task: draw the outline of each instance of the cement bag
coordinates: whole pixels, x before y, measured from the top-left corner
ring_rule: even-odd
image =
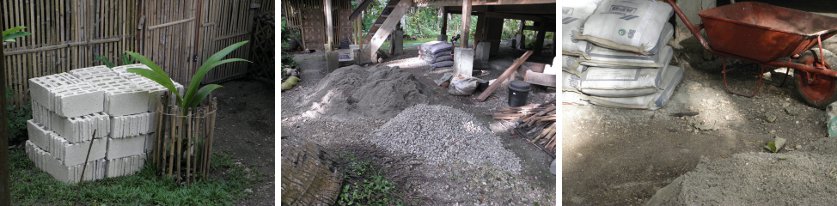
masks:
[[[578,59],[580,59],[578,57],[568,56],[562,55],[562,71],[565,71],[571,74],[577,75],[581,75],[584,71],[586,71],[587,66],[583,65],[581,65]]]
[[[569,55],[578,56],[582,54],[583,50],[577,45],[582,44],[586,44],[586,42],[577,40],[575,37],[581,34],[582,28],[586,20],[595,10],[600,0],[576,0],[572,1],[564,1],[562,7],[562,55]]]
[[[655,87],[644,87],[625,89],[609,89],[587,88],[583,88],[583,85],[588,84],[594,84],[598,82],[593,81],[589,82],[584,82],[582,78],[575,74],[562,70],[563,77],[562,80],[562,87],[563,91],[570,91],[583,93],[589,95],[604,97],[632,97],[648,95],[657,92],[658,89]]]
[[[448,54],[445,55],[437,56],[431,61],[434,63],[445,61],[452,61],[453,59],[452,55]]]
[[[659,90],[655,93],[650,95],[636,97],[622,98],[614,98],[604,97],[588,96],[588,100],[593,104],[601,106],[621,108],[644,109],[655,110],[665,106],[673,94],[676,87],[681,81],[683,77],[683,69],[675,66],[669,66],[673,72],[668,72],[663,81],[664,89]]]
[[[453,49],[452,45],[442,42],[438,42],[438,43],[427,45],[424,47],[422,49],[423,54],[428,55],[438,54],[441,53],[446,52],[450,53]]]
[[[661,75],[658,75],[670,69],[670,67],[666,67],[662,69],[650,68],[629,69],[619,68],[611,68],[591,67],[580,75],[582,83],[580,89],[609,89],[613,90],[624,89],[653,88],[661,87]]]
[[[463,78],[458,76],[453,78],[452,77],[450,84],[448,88],[448,93],[454,95],[462,96],[469,95],[473,94],[477,87],[480,80],[479,78],[471,77],[467,77]]]
[[[671,6],[666,3],[654,0],[604,0],[598,5],[598,9],[587,20],[584,24],[582,34],[576,38],[584,40],[603,47],[612,49],[639,53],[644,55],[648,55],[658,42],[662,29],[673,13]]]
[[[452,61],[443,61],[441,62],[433,63],[432,65],[432,69],[445,67],[449,67],[453,66],[454,62]]]
[[[650,51],[650,55],[642,55],[630,52],[609,49],[590,44],[585,46],[584,56],[581,60],[581,64],[599,67],[618,67],[622,66],[641,67],[663,67],[669,63],[673,55],[673,49],[666,44],[673,38],[674,28],[671,24],[666,23],[661,33],[661,37],[654,48]]]
[[[574,74],[566,72],[567,71],[562,71],[562,87],[562,91],[579,92],[580,92],[579,88],[581,83],[581,78],[578,76]]]

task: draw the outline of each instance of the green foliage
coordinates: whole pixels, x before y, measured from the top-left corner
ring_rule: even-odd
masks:
[[[178,185],[174,181],[156,176],[151,166],[146,166],[138,174],[72,185],[57,181],[48,174],[35,167],[22,149],[9,150],[10,160],[11,184],[11,192],[12,202],[17,205],[167,205],[231,205],[246,195],[244,190],[263,177],[247,172],[243,166],[234,164],[229,155],[221,154],[213,154],[211,172],[224,175],[222,176],[211,176],[207,179],[185,186]]]
[[[21,37],[27,36],[31,34],[32,33],[26,32],[23,30],[27,28],[24,26],[17,26],[4,30],[2,33],[3,38],[3,42],[13,42],[17,41],[14,39]]]
[[[395,194],[395,184],[380,174],[379,171],[373,169],[371,164],[367,161],[359,161],[351,156],[346,173],[347,181],[343,186],[340,194],[338,198],[338,205],[344,206],[355,205],[405,205]]]
[[[249,41],[242,41],[227,47],[219,51],[207,58],[197,70],[186,89],[185,95],[181,96],[171,79],[161,67],[146,57],[137,53],[128,51],[126,53],[136,60],[150,68],[151,70],[140,68],[129,68],[128,71],[139,75],[154,81],[163,86],[172,94],[176,94],[177,104],[182,108],[197,107],[206,97],[210,93],[216,89],[221,88],[221,86],[216,84],[210,84],[200,87],[200,83],[204,78],[206,74],[218,66],[229,63],[238,62],[250,62],[244,59],[236,58],[223,59],[228,55],[248,42]],[[188,111],[184,109],[183,112]]]
[[[8,119],[9,133],[9,141],[10,145],[17,144],[23,142],[28,139],[27,132],[27,120],[32,119],[31,111],[31,107],[28,103],[17,107],[10,103],[6,105],[6,110],[9,117]],[[13,94],[11,90],[7,88],[6,93],[6,99],[9,100],[13,98]]]
[[[127,54],[123,54],[121,58],[121,64],[117,65],[112,61],[105,56],[101,55],[97,55],[94,60],[103,64],[109,68],[113,68],[117,66],[123,65],[127,65],[135,63],[135,62],[131,56]]]

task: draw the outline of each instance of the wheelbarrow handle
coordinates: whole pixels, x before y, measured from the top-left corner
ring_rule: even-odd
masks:
[[[692,23],[685,15],[681,9],[674,0],[667,0],[667,3],[670,4],[677,15],[682,21],[685,25],[690,31],[693,35],[701,44],[704,48],[711,51],[711,48],[710,48],[708,43],[705,38],[701,35],[700,31],[702,27],[703,26],[697,26]]]

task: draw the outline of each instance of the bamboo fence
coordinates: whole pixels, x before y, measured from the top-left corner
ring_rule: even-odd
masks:
[[[156,121],[154,142],[152,152],[152,161],[157,173],[165,177],[173,178],[176,182],[189,184],[207,176],[210,168],[212,151],[211,147],[213,140],[217,107],[217,100],[213,98],[196,108],[179,108],[173,99],[167,95],[163,95],[158,103],[155,115]]]
[[[31,35],[4,46],[6,85],[15,96],[9,101],[17,105],[25,104],[28,98],[28,79],[35,77],[64,72],[73,69],[103,64],[94,60],[98,55],[113,60],[120,58],[125,51],[136,51],[149,57],[160,65],[178,82],[186,85],[198,65],[211,54],[233,43],[250,39],[254,16],[260,13],[272,11],[275,5],[273,0],[122,0],[116,1],[96,0],[3,0],[2,29],[18,26],[26,26]],[[233,63],[220,67],[206,76],[204,83],[225,81],[246,74],[248,63]],[[248,58],[250,49],[246,46],[232,53],[229,57]]]

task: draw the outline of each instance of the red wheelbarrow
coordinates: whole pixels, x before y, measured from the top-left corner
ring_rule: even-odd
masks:
[[[804,101],[814,107],[823,108],[837,99],[837,72],[831,69],[837,69],[837,65],[828,65],[823,53],[822,40],[830,38],[837,33],[837,18],[819,15],[803,11],[780,7],[758,2],[742,2],[700,11],[699,15],[703,23],[699,25],[692,24],[679,7],[673,0],[667,0],[678,16],[705,49],[717,55],[728,59],[735,58],[760,65],[761,73],[767,68],[785,68],[794,69],[794,75],[796,90]],[[758,93],[763,78],[759,77],[756,88],[751,94],[742,94],[731,91],[726,84],[726,75],[728,71],[724,62],[722,71],[725,89],[731,93],[751,97]],[[701,34],[700,29],[706,30],[706,39]]]

